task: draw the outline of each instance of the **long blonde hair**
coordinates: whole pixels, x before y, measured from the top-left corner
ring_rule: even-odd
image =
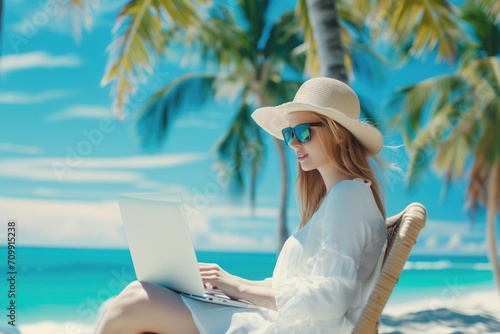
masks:
[[[383,184],[379,179],[375,173],[373,163],[381,168],[384,164],[382,160],[367,151],[355,137],[344,127],[328,117],[314,112],[312,112],[317,118],[319,122],[323,123],[328,131],[317,131],[319,140],[322,144],[324,151],[331,164],[349,179],[359,178],[371,181],[371,189],[378,208],[385,220],[386,214],[384,202],[379,185]],[[298,202],[300,209],[301,220],[299,228],[304,227],[315,212],[319,207],[321,199],[326,195],[326,187],[321,175],[317,169],[309,171],[303,171],[299,164],[298,169],[298,174],[295,185],[298,196]]]

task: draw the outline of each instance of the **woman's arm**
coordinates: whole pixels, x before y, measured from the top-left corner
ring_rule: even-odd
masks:
[[[376,205],[369,187],[356,181],[348,183],[342,183],[338,185],[334,192],[325,199],[325,209],[322,214],[318,215],[319,223],[311,227],[321,232],[321,237],[313,241],[309,240],[308,247],[319,246],[315,254],[301,265],[307,265],[307,276],[288,277],[275,288],[275,297],[281,320],[291,324],[298,323],[308,319],[325,319],[340,318],[344,316],[359,291],[358,280],[358,269],[361,263],[364,249],[371,235],[369,225],[373,219],[380,219],[379,223],[384,224],[382,217],[378,218],[371,215]]]
[[[255,305],[256,305],[271,309],[276,310],[276,303],[274,294],[274,290],[272,288],[272,278],[267,278],[264,280],[250,280],[239,277],[232,275],[236,277],[239,283],[238,288],[239,295],[238,299],[243,299],[248,301]]]
[[[225,271],[217,264],[210,264],[200,263],[199,267],[203,282],[211,284],[215,288],[220,290],[230,297],[236,299],[243,299],[248,301],[255,305],[264,307],[276,310],[276,304],[274,295],[274,291],[271,286],[273,280],[269,279],[258,281],[249,280],[230,274]]]
[[[234,277],[237,277],[241,284],[245,284],[251,286],[272,287],[272,278],[267,278],[264,280],[256,280],[258,281],[253,280],[249,280],[236,276]]]

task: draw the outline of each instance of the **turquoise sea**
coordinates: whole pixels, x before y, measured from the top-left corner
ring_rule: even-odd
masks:
[[[118,293],[135,278],[129,250],[75,249],[23,247],[17,249],[16,259],[17,273],[16,293],[17,321],[19,325],[36,323],[47,320],[58,322],[66,321],[90,325],[94,323],[102,303]],[[455,256],[411,255],[388,304],[436,296],[439,303],[454,298],[458,298],[468,292],[493,288],[493,279],[488,259],[484,256]],[[197,253],[199,262],[214,262],[233,274],[250,279],[263,279],[271,276],[276,258],[276,254],[256,253],[201,252]],[[0,276],[0,283],[1,309],[6,309],[8,301],[7,294],[8,288],[7,283],[6,252],[5,248],[0,248]]]

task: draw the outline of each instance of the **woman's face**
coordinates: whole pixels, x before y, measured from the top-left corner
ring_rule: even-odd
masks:
[[[295,152],[299,163],[303,171],[308,171],[331,165],[325,153],[318,136],[318,131],[326,131],[326,127],[310,126],[310,142],[302,143],[298,141],[295,134],[291,143],[291,147]],[[289,126],[292,128],[299,124],[306,123],[314,123],[319,121],[312,112],[304,111],[294,112],[289,114]]]

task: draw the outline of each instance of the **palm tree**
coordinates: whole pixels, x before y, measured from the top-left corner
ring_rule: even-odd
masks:
[[[440,173],[445,175],[446,184],[456,179],[462,179],[466,167],[470,167],[467,194],[467,204],[474,216],[479,204],[485,205],[487,212],[487,229],[488,251],[496,283],[500,292],[500,270],[496,240],[496,217],[500,207],[500,111],[500,25],[489,12],[471,2],[463,9],[462,18],[472,29],[473,34],[463,47],[456,72],[448,75],[438,76],[399,90],[392,102],[401,107],[400,112],[392,121],[403,130],[404,140],[411,157],[407,179],[408,187],[416,183],[422,172],[431,160],[430,153],[435,152],[433,159],[434,165]],[[423,126],[423,119],[428,119]]]
[[[317,54],[319,60],[312,64],[312,69],[315,73],[320,66],[320,73],[324,76],[335,78],[346,83],[348,82],[348,78],[345,63],[344,50],[341,39],[342,33],[335,1],[329,0],[298,0],[297,7],[298,12],[302,14],[301,19],[305,32],[307,42],[310,47],[309,52],[309,59],[317,57],[310,57]]]
[[[370,41],[366,26],[364,13],[352,7],[351,3],[346,0],[331,1],[303,0],[297,0],[296,12],[304,32],[306,48],[306,73],[308,74],[332,77],[347,83],[355,76],[361,76],[371,82],[375,83],[383,77],[387,69],[388,62],[386,58],[373,50],[369,45]],[[365,96],[358,94],[360,100],[362,113],[367,120],[375,122],[376,118],[372,107]],[[326,40],[323,42],[316,42],[316,40]]]
[[[431,51],[438,46],[438,57],[451,59],[456,51],[455,42],[461,35],[461,31],[456,21],[456,11],[447,1],[383,0],[298,0],[296,8],[304,32],[307,48],[306,73],[318,74],[348,82],[348,75],[352,76],[354,67],[364,65],[359,72],[370,73],[378,68],[380,73],[385,70],[385,59],[371,49],[369,45],[371,37],[390,39],[395,57],[405,60],[408,55],[420,55],[425,51]],[[360,99],[362,112],[369,121],[376,121],[375,116],[365,97],[361,95]],[[369,59],[356,59],[358,54],[368,55]],[[374,126],[380,126],[375,122]]]
[[[382,38],[390,41],[393,51],[401,58],[405,59],[407,55],[419,56],[425,51],[431,51],[437,48],[439,58],[452,59],[456,52],[456,41],[462,36],[462,32],[458,24],[457,11],[448,1],[442,0],[437,1],[395,0],[297,0],[297,9],[305,34],[306,41],[309,46],[307,57],[308,70],[315,74],[319,73],[345,81],[346,77],[341,64],[350,64],[349,57],[350,44],[356,43],[348,33],[347,26],[356,29],[357,35],[366,34],[375,38]],[[319,59],[319,66],[316,59]]]
[[[224,95],[234,97],[239,104],[235,119],[216,146],[223,172],[233,177],[239,190],[245,189],[245,173],[248,169],[250,176],[249,184],[252,207],[254,206],[256,181],[262,165],[264,156],[264,142],[259,129],[250,117],[251,111],[260,106],[275,105],[290,100],[303,81],[302,75],[305,57],[298,49],[303,42],[296,19],[292,12],[285,14],[271,26],[267,37],[265,17],[269,4],[269,0],[239,0],[237,9],[243,17],[244,22],[236,21],[233,13],[223,8],[212,12],[203,22],[199,21],[183,28],[174,23],[169,31],[163,32],[167,37],[161,39],[163,46],[158,45],[156,52],[168,50],[172,42],[183,41],[183,56],[199,56],[204,63],[219,66],[215,72],[191,73],[182,75],[155,92],[139,112],[138,121],[138,129],[144,145],[161,142],[168,134],[168,130],[174,116],[181,111],[184,103],[201,105],[215,96]],[[279,250],[288,236],[286,228],[286,214],[288,190],[288,173],[283,143],[277,139],[273,139],[277,149],[281,165],[282,181],[279,214]],[[121,50],[119,58],[127,56],[128,60],[117,60],[108,70],[107,78],[115,78],[119,83],[123,78],[114,77],[124,64],[136,64],[138,57],[132,59]],[[128,11],[131,22],[144,22],[143,30],[150,26],[140,15],[151,10],[140,12],[136,9]],[[141,54],[146,52],[140,46],[141,41],[134,40],[130,45],[136,45]],[[144,66],[151,61],[146,56],[142,56],[140,64]],[[282,78],[285,66],[288,70],[288,78]],[[130,39],[126,28],[124,38]]]

